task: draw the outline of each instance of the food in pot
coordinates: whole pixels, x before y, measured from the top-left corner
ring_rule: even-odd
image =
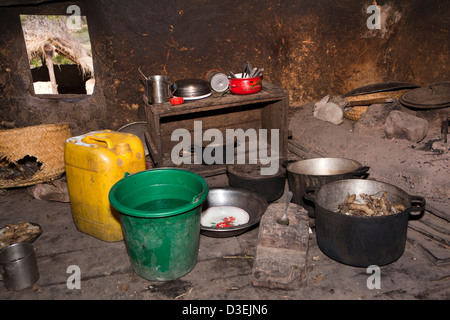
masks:
[[[357,216],[385,216],[395,214],[402,211],[406,209],[404,205],[397,203],[393,203],[388,200],[388,193],[384,192],[381,197],[374,195],[370,195],[363,193],[359,194],[357,197],[356,194],[347,195],[343,203],[338,206],[337,213],[341,213],[346,215]]]
[[[22,222],[18,224],[7,224],[4,228],[0,229],[0,250],[9,246],[16,243],[26,242],[30,242],[36,238],[41,232],[40,226],[27,222]]]

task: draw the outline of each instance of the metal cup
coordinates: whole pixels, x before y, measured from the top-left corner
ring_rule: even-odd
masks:
[[[159,104],[167,102],[169,98],[176,90],[176,86],[172,93],[169,87],[173,84],[169,80],[169,76],[157,75],[154,76],[150,76],[146,81],[146,87],[147,95],[151,104]]]
[[[40,275],[39,274],[34,248],[30,243],[16,243],[0,251],[0,274],[7,290],[18,291],[32,287],[38,280]]]

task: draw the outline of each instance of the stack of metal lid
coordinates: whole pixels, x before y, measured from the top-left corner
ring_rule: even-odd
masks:
[[[186,100],[193,100],[205,98],[211,95],[211,88],[210,84],[206,81],[201,79],[183,79],[175,81],[176,89],[174,96],[178,97],[182,97]]]

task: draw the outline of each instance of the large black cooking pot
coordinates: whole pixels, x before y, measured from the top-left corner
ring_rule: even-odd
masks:
[[[242,188],[256,193],[263,197],[268,202],[272,202],[280,198],[284,194],[286,179],[286,170],[281,164],[279,167],[277,173],[270,175],[261,175],[261,165],[227,165],[227,173],[229,186],[235,188]]]
[[[324,254],[341,263],[358,267],[367,267],[371,265],[381,266],[393,262],[402,256],[405,247],[408,223],[410,213],[419,214],[423,212],[426,203],[424,198],[419,196],[411,196],[401,189],[393,185],[372,180],[358,179],[350,179],[332,182],[322,186],[314,192],[314,196],[304,196],[315,203],[315,227],[318,246]],[[389,202],[403,204],[406,209],[398,213],[385,216],[353,216],[335,212],[348,194],[354,194],[358,195],[362,193],[381,196],[380,192],[387,192]]]
[[[304,198],[308,188],[317,188],[330,182],[347,179],[357,179],[365,177],[370,167],[365,166],[354,160],[342,158],[313,158],[288,163],[287,168],[287,173],[289,190],[293,192],[293,202],[302,206],[308,211],[310,217],[314,217],[314,210],[313,203]]]

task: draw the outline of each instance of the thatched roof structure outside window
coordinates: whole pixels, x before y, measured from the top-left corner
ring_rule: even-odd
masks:
[[[61,55],[72,61],[80,67],[84,77],[94,77],[93,61],[91,53],[88,49],[84,48],[81,42],[75,38],[67,26],[66,21],[67,17],[63,16],[59,16],[55,18],[42,15],[26,16],[22,23],[23,32],[26,44],[28,57],[30,62],[35,58],[39,58],[47,63],[47,67],[52,66],[53,62],[45,60],[52,60],[53,55],[50,51]],[[51,71],[49,67],[49,74]]]

